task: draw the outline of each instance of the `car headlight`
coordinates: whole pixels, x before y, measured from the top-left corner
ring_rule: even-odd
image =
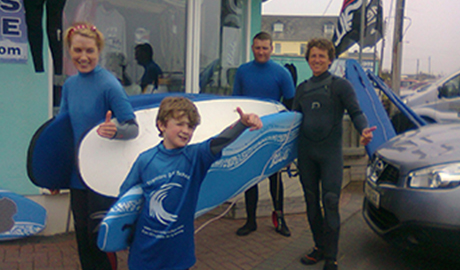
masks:
[[[408,183],[409,187],[414,188],[429,188],[434,189],[449,188],[453,188],[460,185],[460,163],[452,163],[449,164],[433,166],[411,172],[408,176]]]

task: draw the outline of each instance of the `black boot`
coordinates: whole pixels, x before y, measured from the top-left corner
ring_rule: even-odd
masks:
[[[276,232],[284,236],[289,237],[291,234],[289,229],[284,219],[284,214],[281,212],[283,211],[273,211],[272,216],[272,220],[275,227]]]
[[[258,224],[254,223],[247,222],[244,226],[238,229],[236,233],[239,236],[245,236],[249,234],[257,229],[257,225]]]

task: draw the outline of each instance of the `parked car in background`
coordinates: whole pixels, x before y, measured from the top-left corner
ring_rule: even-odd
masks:
[[[460,70],[442,78],[423,89],[421,89],[415,93],[404,98],[403,102],[410,107],[413,111],[419,115],[429,123],[445,123],[460,122]],[[397,132],[400,133],[413,128],[412,124],[400,114],[397,114],[391,118]]]
[[[402,248],[413,250],[424,250],[428,247],[448,251],[459,251],[460,243],[460,123],[454,124],[439,124],[427,125],[415,130],[409,131],[397,136],[380,146],[375,152],[370,164],[367,169],[367,178],[365,182],[365,197],[363,207],[363,215],[369,226],[382,238]]]
[[[428,88],[434,81],[435,80],[425,80],[414,84],[406,88],[401,88],[400,91],[400,98],[403,99],[411,95],[422,92]]]
[[[400,84],[400,89],[407,89],[413,85],[419,83],[419,81],[415,79],[411,79],[405,78],[407,79],[401,79]]]

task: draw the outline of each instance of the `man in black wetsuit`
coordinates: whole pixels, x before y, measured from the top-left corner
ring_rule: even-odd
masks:
[[[324,270],[337,269],[337,257],[340,222],[339,209],[338,205],[342,183],[343,169],[342,144],[342,119],[346,109],[352,120],[355,127],[361,135],[361,142],[364,146],[372,140],[372,132],[375,128],[368,128],[368,122],[359,105],[352,85],[346,80],[331,74],[328,70],[335,56],[335,49],[332,42],[323,38],[309,40],[307,47],[306,59],[313,73],[312,77],[298,86],[293,105],[293,110],[303,113],[303,121],[299,137],[298,156],[298,164],[301,182],[307,207],[307,216],[313,235],[315,247],[300,259],[302,263],[308,265],[314,264],[321,260],[326,259]],[[320,200],[324,209],[324,215],[321,209]]]

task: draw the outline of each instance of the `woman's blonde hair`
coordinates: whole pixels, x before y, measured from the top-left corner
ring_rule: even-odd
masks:
[[[64,40],[65,47],[69,49],[71,45],[71,38],[76,34],[82,35],[82,36],[94,39],[96,41],[96,45],[99,51],[102,51],[104,47],[104,37],[102,33],[92,24],[87,22],[75,22],[74,24],[65,31]]]

